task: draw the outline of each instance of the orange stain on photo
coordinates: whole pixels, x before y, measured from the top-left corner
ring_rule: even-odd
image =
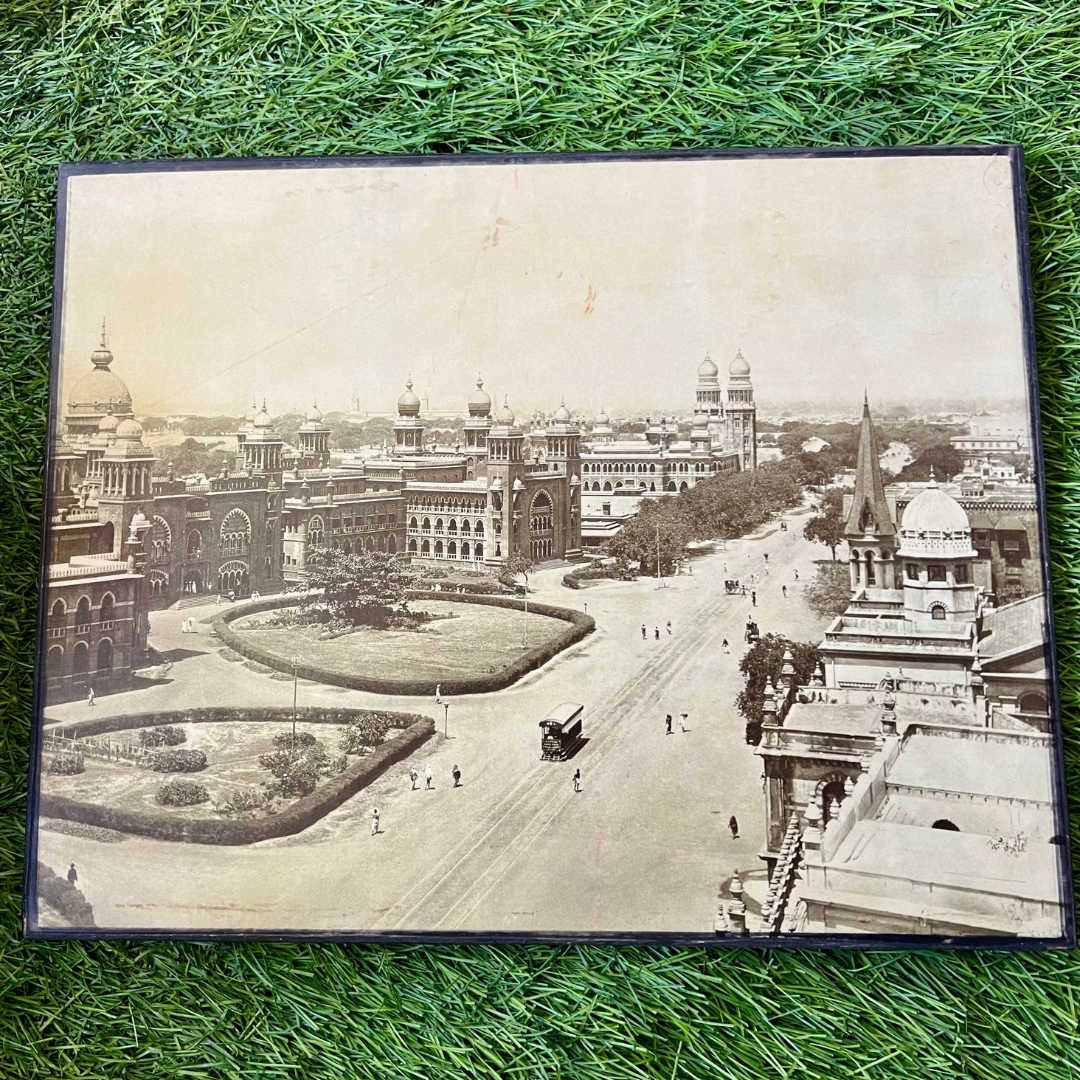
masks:
[[[588,288],[584,312],[587,316],[592,313],[595,307],[595,303],[597,295],[591,284]]]

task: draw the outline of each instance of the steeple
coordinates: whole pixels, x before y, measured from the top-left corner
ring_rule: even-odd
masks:
[[[845,525],[845,533],[848,538],[869,536],[892,537],[896,532],[885,497],[882,477],[867,395],[864,389],[864,401],[859,440],[854,496]]]

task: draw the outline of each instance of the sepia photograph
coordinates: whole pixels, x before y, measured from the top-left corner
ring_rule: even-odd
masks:
[[[1075,938],[1050,601],[1021,154],[1014,146],[937,149],[187,161],[65,166],[60,170],[49,458],[24,919],[29,937],[311,937],[331,939],[636,941],[763,946],[1066,948]]]

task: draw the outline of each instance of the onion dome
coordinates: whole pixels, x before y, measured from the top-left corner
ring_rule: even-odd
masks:
[[[972,550],[970,523],[967,513],[956,500],[940,489],[932,476],[927,486],[905,509],[900,526],[901,556],[951,558],[974,557],[976,553]]]
[[[116,428],[116,436],[118,440],[122,440],[130,442],[137,442],[141,441],[143,430],[140,424],[133,419],[128,419],[119,423]]]
[[[412,389],[413,385],[410,377],[406,384],[406,391],[399,398],[397,404],[399,416],[418,416],[420,409],[420,399],[414,394]]]
[[[497,415],[496,420],[500,425],[511,426],[515,423],[515,416],[508,406],[507,399],[504,397],[504,404]]]
[[[323,420],[323,415],[317,405],[317,401],[314,401],[311,409],[308,411],[306,419],[310,422],[319,422]]]
[[[272,426],[270,418],[268,414],[265,399],[264,399],[262,407],[258,414],[254,417],[253,426],[256,429],[268,429]]]
[[[519,492],[525,489],[523,484],[520,478],[516,478],[512,486],[512,490],[515,492]]]
[[[603,405],[600,412],[596,418],[596,425],[608,425],[610,421],[608,416],[604,410]]]
[[[483,389],[483,379],[478,375],[475,391],[470,395],[467,403],[470,416],[483,417],[490,415],[491,403],[491,398]]]
[[[501,476],[496,475],[492,481],[490,485],[490,489],[494,491],[501,490],[503,486]]]
[[[729,366],[729,373],[731,376],[742,377],[749,376],[750,372],[750,366],[739,351]]]
[[[705,358],[699,366],[698,373],[699,379],[704,380],[715,380],[718,375],[718,369],[716,364],[712,360],[707,354]]]
[[[106,346],[103,328],[101,341],[98,348],[90,355],[94,368],[78,380],[70,390],[69,405],[74,408],[82,407],[84,411],[107,411],[110,405],[113,412],[123,415],[131,413],[132,401],[130,393],[124,382],[109,369],[114,356]]]
[[[564,399],[554,414],[553,418],[556,422],[563,423],[571,422],[571,415],[568,409],[566,408]]]

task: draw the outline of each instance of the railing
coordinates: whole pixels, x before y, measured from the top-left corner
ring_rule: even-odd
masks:
[[[211,512],[208,510],[203,511],[188,511],[185,516],[186,520],[210,520],[211,516]]]
[[[127,573],[128,567],[126,562],[115,561],[94,566],[76,565],[53,565],[49,567],[49,581],[69,578],[86,577],[106,573]]]

